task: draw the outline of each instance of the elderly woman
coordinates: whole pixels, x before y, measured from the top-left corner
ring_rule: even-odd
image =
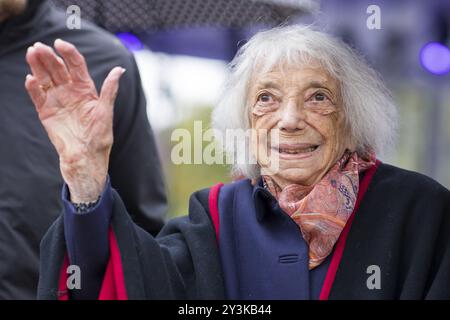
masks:
[[[243,46],[232,64],[230,79],[214,112],[213,121],[218,130],[253,129],[249,145],[253,161],[239,161],[233,168],[235,174],[245,177],[232,183],[198,191],[190,197],[189,216],[171,220],[155,239],[132,222],[117,192],[111,188],[107,173],[109,154],[112,143],[112,108],[123,69],[118,67],[110,71],[98,96],[83,58],[71,44],[58,39],[54,44],[59,56],[51,48],[38,43],[27,53],[33,75],[26,76],[26,87],[36,107],[39,117],[59,155],[61,172],[66,184],[63,190],[64,211],[42,241],[39,299],[340,299],[419,299],[450,298],[450,192],[430,178],[382,163],[375,157],[392,145],[396,123],[396,110],[389,93],[375,72],[347,46],[326,34],[301,26],[290,26],[259,33]],[[225,151],[235,152],[235,143],[227,141]],[[82,272],[77,281],[77,270]]]

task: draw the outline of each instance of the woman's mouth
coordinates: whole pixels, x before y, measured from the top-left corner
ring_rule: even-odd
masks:
[[[277,146],[272,147],[272,151],[273,150],[280,155],[278,156],[282,159],[301,159],[309,157],[320,147],[316,144],[310,144],[302,143],[300,144],[281,144]]]

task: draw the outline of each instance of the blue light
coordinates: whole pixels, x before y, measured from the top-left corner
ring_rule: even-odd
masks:
[[[130,51],[135,51],[142,50],[144,47],[143,43],[140,41],[138,37],[131,33],[117,33],[116,35],[126,48]]]
[[[434,74],[439,75],[444,75],[450,71],[450,50],[444,45],[438,42],[430,42],[424,46],[421,50],[420,55],[420,60],[423,67],[428,71]]]

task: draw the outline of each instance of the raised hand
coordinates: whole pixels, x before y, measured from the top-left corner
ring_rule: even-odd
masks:
[[[113,141],[112,123],[113,117],[113,108],[119,85],[119,80],[125,69],[118,67],[113,68],[104,82],[99,96],[91,78],[84,58],[72,44],[59,39],[54,42],[55,49],[60,55],[59,57],[52,48],[41,43],[37,43],[27,49],[26,59],[31,68],[32,74],[26,77],[25,86],[37,110],[39,117],[47,133],[59,156],[61,173],[70,190],[71,200],[75,202],[88,202],[96,200],[101,193],[107,176],[110,153]]]

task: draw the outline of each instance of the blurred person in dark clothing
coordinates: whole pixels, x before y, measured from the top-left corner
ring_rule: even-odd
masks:
[[[86,59],[95,87],[99,90],[103,81],[111,68],[118,65],[123,66],[127,71],[122,78],[115,106],[114,131],[114,146],[111,152],[109,172],[112,184],[119,192],[135,222],[152,234],[156,234],[162,226],[166,209],[166,198],[160,164],[153,135],[146,115],[146,101],[141,85],[138,69],[132,56],[114,36],[83,20],[80,30],[69,30],[66,26],[67,15],[47,1],[27,0],[0,0],[0,299],[35,299],[38,281],[39,245],[42,237],[61,211],[61,200],[59,195],[63,182],[58,166],[58,156],[38,118],[31,101],[23,85],[23,79],[30,70],[24,58],[27,48],[35,42],[53,43],[58,37],[74,43]]]

